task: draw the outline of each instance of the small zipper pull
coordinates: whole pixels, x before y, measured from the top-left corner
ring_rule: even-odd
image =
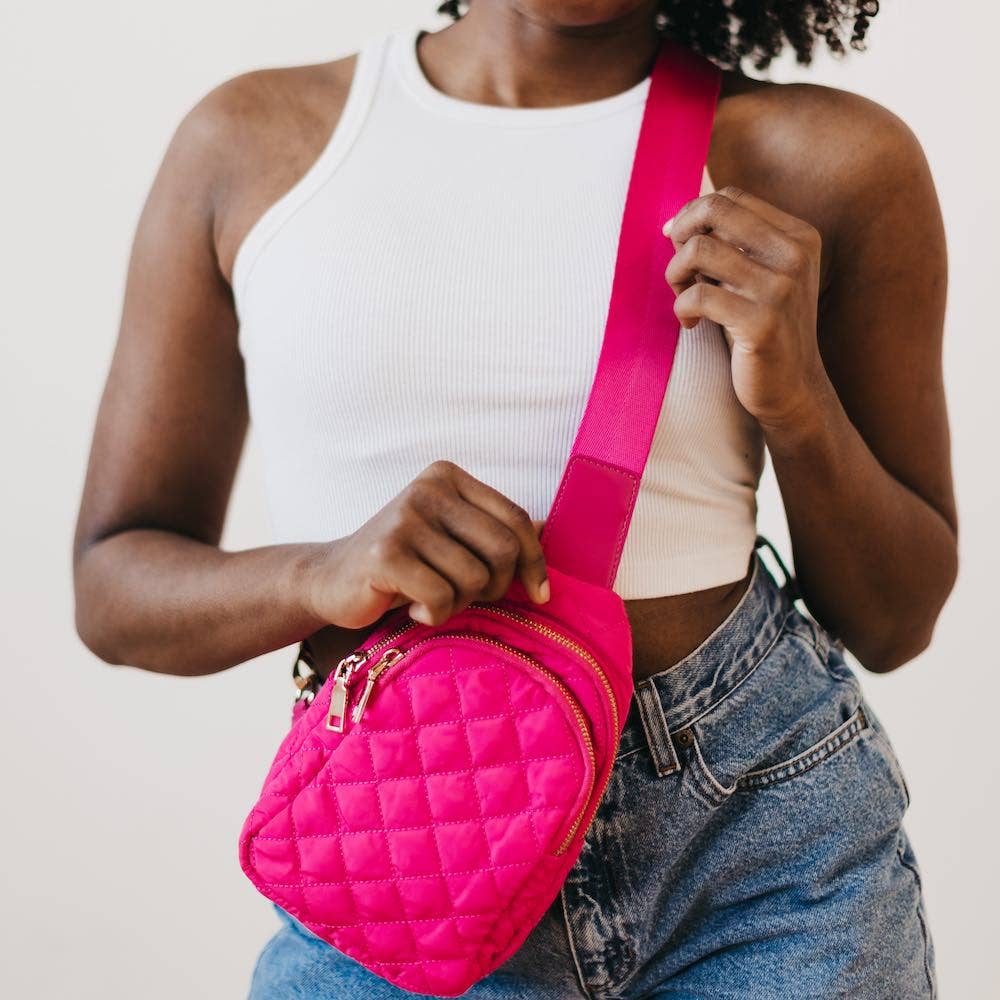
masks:
[[[339,662],[333,674],[329,709],[326,722],[326,729],[335,732],[343,732],[347,711],[348,685],[352,674],[356,667],[365,661],[366,657],[364,653],[353,653]]]
[[[397,648],[392,648],[385,651],[380,659],[369,671],[363,691],[353,710],[351,718],[355,724],[360,722],[375,685],[381,673],[390,666],[397,662],[405,654]]]

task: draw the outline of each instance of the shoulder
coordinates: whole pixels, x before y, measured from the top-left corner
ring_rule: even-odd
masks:
[[[887,154],[896,157],[922,157],[922,151],[914,133],[902,118],[878,102],[851,91],[809,82],[778,83],[751,79],[741,74],[725,73],[718,118],[734,129],[741,141],[750,143],[753,151],[773,166],[817,166],[831,171],[856,168]]]
[[[231,77],[211,89],[187,111],[175,129],[162,168],[181,176],[189,197],[202,199],[213,218],[213,231],[220,265],[227,278],[235,246],[256,215],[295,181],[321,150],[342,112],[353,76],[358,53],[328,62],[253,70]]]
[[[899,115],[870,98],[838,88],[808,82],[782,83],[754,80],[737,73],[725,73],[718,109],[712,150],[715,186],[734,183],[817,227],[825,241],[835,245],[862,222],[869,225],[882,208],[909,187],[910,196],[923,200],[927,211],[937,210],[924,149],[911,128]]]
[[[195,141],[207,141],[217,147],[231,149],[234,142],[247,152],[255,146],[291,138],[315,125],[322,125],[344,102],[353,75],[356,53],[344,58],[329,62],[252,70],[226,80],[205,94],[186,115],[181,125]]]

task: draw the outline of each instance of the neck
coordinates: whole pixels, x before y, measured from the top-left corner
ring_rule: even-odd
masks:
[[[417,52],[425,75],[436,88],[456,98],[476,103],[512,107],[550,107],[596,100],[630,89],[649,73],[661,41],[653,23],[658,0],[649,0],[620,17],[597,23],[569,24],[544,20],[514,9],[509,0],[477,0],[463,17],[443,30],[422,35]]]

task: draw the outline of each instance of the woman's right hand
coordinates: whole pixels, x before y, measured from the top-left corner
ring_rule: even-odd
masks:
[[[440,625],[474,600],[494,601],[504,597],[515,575],[520,579],[532,600],[542,604],[550,598],[544,557],[538,537],[543,521],[534,521],[520,506],[450,461],[435,461],[353,534],[324,547],[308,573],[305,596],[310,612],[321,620],[345,628],[365,628],[391,609],[410,602],[410,617],[427,625]]]

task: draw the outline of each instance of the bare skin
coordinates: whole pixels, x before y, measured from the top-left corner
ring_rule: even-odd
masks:
[[[213,673],[310,636],[323,675],[393,608],[410,603],[413,616],[437,624],[471,600],[499,598],[516,574],[540,601],[544,569],[534,524],[518,506],[443,457],[350,537],[228,553],[218,544],[247,425],[247,403],[230,283],[236,250],[255,221],[313,162],[336,125],[354,70],[354,56],[322,64],[251,72],[226,82],[201,99],[178,127],[144,206],[135,237],[117,347],[100,409],[74,546],[78,631],[91,650],[107,661],[173,674]],[[886,109],[861,97],[813,84],[767,84],[726,72],[707,163],[718,193],[692,201],[674,220],[669,235],[677,251],[667,272],[684,326],[704,315],[722,324],[732,348],[734,384],[743,405],[761,422],[786,506],[799,582],[812,612],[872,671],[893,670],[925,648],[955,578],[957,525],[940,363],[947,265],[940,210],[924,155],[910,130]],[[622,91],[647,74],[656,45],[650,2],[569,4],[555,0],[477,0],[459,23],[421,39],[418,54],[430,82],[452,96],[483,103],[544,106],[592,100]],[[636,677],[666,668],[695,648],[733,610],[747,578],[709,590],[625,603],[633,628]]]

